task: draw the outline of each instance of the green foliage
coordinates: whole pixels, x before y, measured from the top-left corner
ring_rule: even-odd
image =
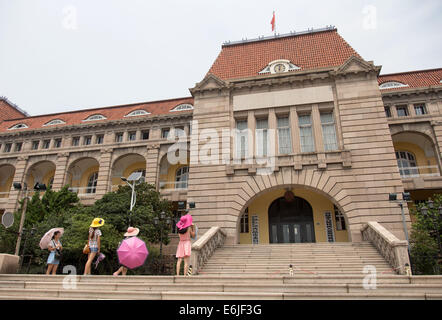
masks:
[[[427,202],[419,204],[417,208],[413,213],[416,219],[415,223],[413,223],[410,238],[410,248],[411,260],[413,267],[414,274],[440,274],[441,254],[439,248],[437,231],[439,231],[439,241],[442,241],[442,222],[439,216],[438,208],[442,205],[442,194],[435,194],[433,198],[433,209],[430,209]],[[422,209],[425,206],[428,210],[428,214],[424,216]]]
[[[66,231],[61,239],[63,247],[63,256],[60,268],[64,265],[73,265],[77,267],[77,273],[82,273],[87,256],[82,253],[83,249],[88,239],[89,226],[96,216],[105,219],[105,224],[100,228],[102,232],[101,243],[101,252],[107,256],[99,265],[98,270],[93,272],[109,274],[117,270],[119,266],[116,251],[129,225],[129,216],[131,220],[131,225],[140,229],[139,238],[146,242],[148,246],[149,254],[145,266],[129,272],[137,274],[154,274],[153,262],[158,260],[159,253],[158,249],[150,247],[147,243],[160,243],[160,226],[154,226],[153,219],[159,215],[161,211],[165,212],[167,217],[171,217],[170,202],[161,198],[154,186],[144,183],[136,186],[137,200],[131,215],[130,208],[131,188],[127,186],[121,187],[116,191],[106,194],[92,206],[86,207],[80,204],[78,197],[75,193],[69,191],[68,186],[63,187],[60,191],[47,190],[42,198],[37,191],[28,202],[26,213],[25,230],[36,229],[32,237],[29,232],[25,232],[21,245],[22,249],[26,240],[26,254],[33,255],[31,271],[44,271],[49,251],[39,249],[39,240],[49,229],[62,226]],[[21,200],[19,209],[15,216],[14,225],[7,229],[0,227],[0,252],[14,253],[19,226],[21,209],[24,204]],[[171,228],[162,224],[163,234],[163,244],[169,244],[168,234]]]

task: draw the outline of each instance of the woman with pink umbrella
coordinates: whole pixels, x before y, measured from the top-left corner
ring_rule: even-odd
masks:
[[[118,256],[120,265],[124,267],[129,269],[133,269],[139,267],[143,265],[148,255],[148,251],[145,243],[140,239],[133,235],[139,232],[138,228],[129,228],[127,233],[124,235],[128,235],[127,239],[123,240],[117,251]],[[113,275],[118,275],[118,271]]]
[[[134,237],[136,237],[139,233],[139,228],[129,227],[124,235],[124,240]],[[119,269],[115,272],[113,274],[114,276],[118,276],[121,272],[122,276],[126,276],[128,269],[128,268],[123,265],[121,265]]]
[[[61,243],[59,239],[60,239],[64,230],[63,228],[53,228],[44,235],[40,241],[40,248],[44,249],[48,249],[50,253],[48,257],[47,262],[48,267],[47,270],[46,275],[51,275],[49,274],[55,275],[60,261],[61,253],[63,248]]]

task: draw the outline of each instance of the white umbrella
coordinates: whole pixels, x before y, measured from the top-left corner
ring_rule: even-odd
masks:
[[[58,231],[63,235],[64,231],[64,228],[52,228],[42,237],[39,244],[41,249],[47,249],[50,242],[55,232]]]

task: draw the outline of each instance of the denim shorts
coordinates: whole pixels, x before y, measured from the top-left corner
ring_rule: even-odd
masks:
[[[98,252],[98,248],[92,248],[94,247],[90,248],[90,252],[93,253],[97,253]]]

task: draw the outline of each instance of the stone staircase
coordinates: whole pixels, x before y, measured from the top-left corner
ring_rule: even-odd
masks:
[[[199,273],[205,275],[264,275],[268,276],[275,275],[289,276],[289,265],[293,266],[294,274],[331,275],[362,275],[364,266],[375,266],[377,274],[397,274],[378,252],[376,248],[369,242],[359,243],[322,243],[288,244],[250,245],[227,245],[216,250],[214,254]]]
[[[101,276],[74,276],[59,275],[55,276],[35,275],[0,274],[0,299],[48,299],[52,300],[67,299],[104,299],[195,300],[246,300],[275,299],[279,300],[306,299],[442,299],[442,276],[407,276],[397,275],[369,242],[360,243],[271,245],[235,245],[218,248],[198,275],[189,277],[179,276],[129,276],[125,277]],[[377,271],[375,288],[367,289],[364,285],[364,276],[363,269],[365,265],[375,266]],[[288,267],[291,263],[294,267],[294,275],[290,277]]]

